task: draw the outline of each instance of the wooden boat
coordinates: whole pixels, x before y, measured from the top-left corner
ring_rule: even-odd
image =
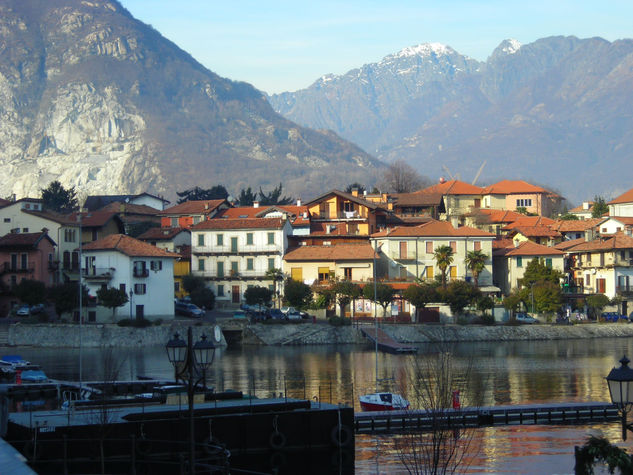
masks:
[[[405,410],[409,408],[409,402],[400,395],[388,392],[383,392],[381,393],[375,393],[364,395],[359,397],[361,408],[364,411],[382,411],[401,410]]]

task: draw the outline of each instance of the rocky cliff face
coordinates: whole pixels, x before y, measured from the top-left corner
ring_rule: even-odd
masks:
[[[502,42],[485,63],[475,62],[442,45],[423,45],[405,50],[342,76],[328,76],[320,79],[307,89],[269,97],[275,109],[289,118],[307,126],[328,127],[384,160],[404,159],[432,178],[445,175],[443,165],[466,181],[474,176],[482,163],[488,161],[479,183],[502,179],[523,179],[555,187],[572,200],[592,199],[595,194],[616,195],[630,188],[630,151],[633,146],[633,118],[626,107],[633,99],[633,40],[609,42],[599,38],[550,37],[525,45],[509,40]]]
[[[146,191],[173,197],[176,191],[198,185],[203,187],[221,183],[235,193],[243,186],[271,186],[283,181],[285,193],[307,195],[357,179],[370,181],[381,164],[360,149],[331,133],[305,129],[277,115],[260,92],[247,84],[229,81],[210,72],[150,27],[135,20],[118,2],[105,0],[7,0],[0,5],[0,175],[8,178],[0,182],[0,196],[39,196],[39,190],[56,178],[67,186],[75,186],[80,194],[129,193]]]

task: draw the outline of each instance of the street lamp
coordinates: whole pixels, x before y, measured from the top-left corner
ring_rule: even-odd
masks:
[[[195,473],[194,419],[193,415],[194,395],[195,389],[200,380],[194,380],[201,369],[203,373],[202,383],[205,385],[206,371],[211,365],[213,361],[215,353],[215,346],[212,342],[208,341],[206,335],[202,335],[201,340],[193,344],[192,328],[188,327],[187,342],[181,339],[176,332],[173,339],[169,340],[166,345],[166,349],[169,361],[174,366],[175,372],[175,381],[181,380],[187,383],[188,412],[189,416],[189,457],[190,473]]]
[[[622,419],[622,439],[627,440],[627,429],[633,431],[633,426],[627,423],[627,415],[633,406],[633,369],[627,367],[630,361],[625,355],[620,361],[621,365],[618,369],[614,367],[606,378],[608,385],[611,399],[613,404],[617,407]]]

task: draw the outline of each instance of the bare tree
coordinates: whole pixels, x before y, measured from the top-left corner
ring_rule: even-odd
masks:
[[[407,379],[414,382],[413,394],[407,394],[412,408],[427,411],[426,415],[430,417],[429,426],[424,430],[410,430],[396,440],[395,446],[400,461],[410,474],[449,474],[465,472],[470,460],[481,450],[481,439],[475,437],[477,428],[460,428],[452,427],[446,422],[450,419],[458,421],[460,408],[454,408],[454,398],[457,393],[461,405],[472,407],[479,407],[483,398],[485,383],[472,366],[475,358],[468,358],[466,368],[457,368],[452,354],[446,345],[438,348],[438,353],[428,358],[414,358],[408,370],[410,374]]]
[[[403,160],[397,160],[389,165],[380,183],[380,187],[386,191],[398,193],[406,193],[415,191],[431,183],[429,179],[419,174],[413,167]]]

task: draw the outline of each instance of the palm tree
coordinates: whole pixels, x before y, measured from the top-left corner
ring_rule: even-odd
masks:
[[[279,293],[277,288],[278,282],[282,282],[284,279],[284,275],[281,269],[275,268],[271,268],[266,271],[265,275],[268,279],[273,281],[273,299],[278,301]],[[277,302],[277,306],[279,306],[279,302]]]
[[[452,248],[448,245],[441,245],[435,249],[434,254],[434,258],[441,272],[442,282],[442,286],[446,289],[446,273],[448,268],[453,261],[453,252]]]
[[[488,257],[483,251],[479,250],[474,250],[468,252],[466,256],[465,261],[467,268],[470,269],[473,275],[475,286],[478,287],[478,278],[480,274],[485,268],[485,263]]]

